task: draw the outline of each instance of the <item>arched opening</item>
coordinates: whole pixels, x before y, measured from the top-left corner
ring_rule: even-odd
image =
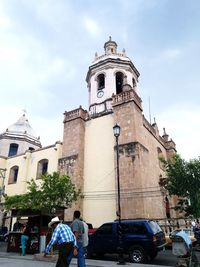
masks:
[[[8,157],[14,156],[17,155],[18,148],[18,144],[14,143],[11,143],[9,149]]]
[[[9,184],[16,183],[17,182],[19,167],[17,166],[13,166],[10,170],[9,178],[8,182]]]
[[[105,75],[103,74],[99,74],[97,78],[98,88],[98,90],[100,90],[104,88],[105,88]]]
[[[123,73],[119,72],[117,72],[116,75],[116,94],[118,94],[122,92],[123,82],[124,77]]]
[[[45,175],[43,174],[47,173],[48,167],[48,159],[43,159],[38,162],[37,171],[37,179],[41,178],[41,175]]]

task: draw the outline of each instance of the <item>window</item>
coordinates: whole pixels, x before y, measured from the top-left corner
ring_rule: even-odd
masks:
[[[123,73],[119,72],[117,72],[116,75],[116,94],[118,94],[122,92],[123,83],[123,79],[124,77]]]
[[[104,74],[100,74],[99,76],[98,74],[97,80],[98,86],[98,90],[100,90],[104,88],[105,88],[105,75]]]
[[[162,152],[161,148],[157,147],[158,159],[159,163],[159,167],[163,170],[165,170],[165,166],[163,162],[160,160],[165,158],[164,157],[164,156]]]
[[[145,225],[142,223],[129,223],[131,224],[127,223],[129,224],[123,224],[123,229],[124,233],[129,234],[133,234],[137,235],[146,234],[147,232]]]
[[[18,174],[19,167],[17,166],[13,166],[10,170],[9,178],[8,182],[9,184],[16,183],[17,182]]]
[[[36,150],[32,147],[28,147],[30,148],[28,150],[32,151]]]
[[[136,82],[134,78],[132,79],[133,87],[134,88],[136,86]]]
[[[16,155],[18,150],[18,144],[14,143],[11,143],[10,146],[8,156],[9,157]]]
[[[46,172],[47,174],[48,166],[48,161],[47,159],[43,159],[38,162],[37,173],[37,177],[38,179],[42,177],[40,176],[45,174]]]
[[[112,224],[111,223],[109,224],[105,224],[100,227],[97,231],[98,234],[105,235],[111,235],[112,233]]]

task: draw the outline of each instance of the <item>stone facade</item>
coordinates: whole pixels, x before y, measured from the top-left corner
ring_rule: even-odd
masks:
[[[84,179],[83,181],[84,158],[84,153],[85,131],[85,121],[87,117],[87,112],[81,108],[74,110],[70,112],[65,112],[64,115],[65,116],[64,120],[64,124],[63,145],[62,157],[63,158],[59,159],[59,163],[58,170],[62,173],[70,176],[73,182],[77,188],[83,191],[83,187]],[[72,220],[71,208],[66,211],[65,220]],[[80,200],[78,204],[72,207],[72,209],[76,208],[82,210],[82,201]]]

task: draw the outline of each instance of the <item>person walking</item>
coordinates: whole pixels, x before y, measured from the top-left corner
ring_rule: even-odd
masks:
[[[86,256],[87,252],[88,240],[89,242],[88,233],[88,227],[87,223],[83,220],[82,220],[84,228],[84,233],[82,235],[83,242],[84,256]]]
[[[25,251],[27,244],[28,241],[30,236],[31,228],[29,224],[27,224],[29,223],[25,224],[22,231],[21,240],[21,253],[22,251],[21,255],[23,256],[25,255]]]
[[[58,243],[58,251],[59,249],[58,259],[56,265],[56,267],[68,267],[71,261],[69,257],[70,253],[74,254],[73,253],[74,249],[76,250],[77,245],[75,236],[69,226],[65,224],[62,224],[58,217],[54,217],[48,225],[49,229],[51,226],[53,229],[53,233],[52,237],[45,250],[44,256],[45,256],[49,253],[52,246],[56,243]]]
[[[75,210],[77,211],[74,211],[74,219],[71,225],[72,232],[73,232],[76,238],[77,242],[77,247],[78,251],[77,258],[77,266],[80,267],[85,267],[85,260],[83,244],[83,239],[84,227],[83,223],[80,219],[80,216],[81,214],[79,210]],[[73,256],[73,253],[71,253],[69,257],[69,260],[70,262]]]

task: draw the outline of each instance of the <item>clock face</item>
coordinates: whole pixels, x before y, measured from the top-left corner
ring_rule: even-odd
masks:
[[[100,89],[97,93],[97,97],[100,98],[104,95],[104,92],[101,90]]]

